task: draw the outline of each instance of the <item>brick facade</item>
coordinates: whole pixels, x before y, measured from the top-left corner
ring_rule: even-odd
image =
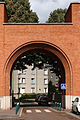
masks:
[[[39,50],[48,52],[52,54],[55,54],[61,61],[64,67],[65,71],[65,81],[67,85],[66,94],[66,96],[79,96],[80,94],[80,74],[79,76],[80,70],[80,5],[79,3],[75,3],[71,4],[65,17],[66,18],[65,23],[61,24],[21,24],[7,23],[8,20],[6,11],[4,3],[0,3],[0,64],[1,62],[0,67],[0,96],[6,98],[11,95],[10,94],[11,89],[10,82],[10,76],[12,67],[14,63],[18,56],[22,54],[23,52],[31,50]],[[6,104],[4,107],[2,107],[0,108],[7,109]],[[66,104],[66,108],[68,108],[68,107]],[[66,103],[67,104],[67,100]]]

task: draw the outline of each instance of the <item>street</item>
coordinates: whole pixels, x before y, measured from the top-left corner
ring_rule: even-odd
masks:
[[[61,112],[57,111],[57,112],[51,108],[49,107],[36,107],[32,108],[24,108],[22,114],[22,119],[25,120],[25,119],[28,120],[80,120],[78,119],[73,116],[69,115],[64,112]]]
[[[79,120],[80,119],[80,115],[78,115],[78,117],[76,114],[68,113],[70,112],[67,113],[63,111],[62,112],[52,109],[54,108],[48,107],[23,107],[25,108],[20,108],[22,109],[21,116],[14,118],[8,118],[2,119],[4,118],[0,119],[1,120]],[[77,117],[75,117],[76,115]]]

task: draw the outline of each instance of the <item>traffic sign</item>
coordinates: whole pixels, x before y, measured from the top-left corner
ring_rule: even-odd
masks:
[[[64,90],[66,89],[66,84],[61,84],[61,89]]]

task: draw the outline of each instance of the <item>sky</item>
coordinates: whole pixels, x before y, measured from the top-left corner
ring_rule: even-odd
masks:
[[[51,12],[52,11],[58,8],[63,8],[61,9],[68,8],[70,4],[70,3],[75,2],[80,2],[80,0],[29,0],[31,5],[31,10],[32,8],[33,12],[36,12],[39,18],[40,23],[45,23],[48,19],[49,16]]]

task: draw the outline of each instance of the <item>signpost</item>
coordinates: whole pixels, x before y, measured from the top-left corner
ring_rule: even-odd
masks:
[[[61,88],[63,91],[63,109],[64,111],[65,101],[64,103],[65,98],[64,91],[66,88],[66,84],[61,84]]]

